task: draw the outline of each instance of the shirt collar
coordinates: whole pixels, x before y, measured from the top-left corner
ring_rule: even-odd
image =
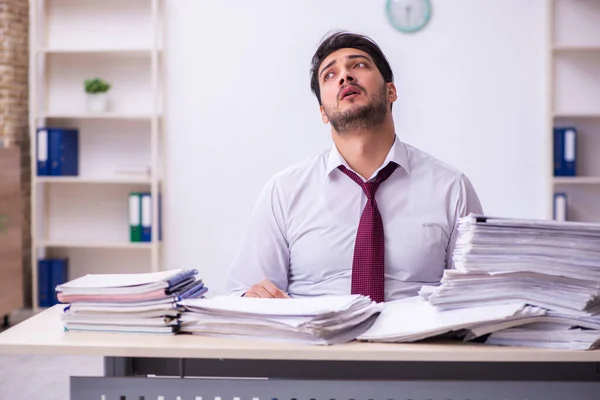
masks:
[[[380,169],[386,166],[391,160],[401,167],[405,169],[406,172],[410,174],[410,169],[407,150],[396,134],[394,142],[381,166],[375,171],[374,176],[378,173]],[[328,157],[327,165],[325,177],[327,178],[333,170],[337,169],[340,165],[344,165],[346,168],[351,169],[336,147],[334,142]]]

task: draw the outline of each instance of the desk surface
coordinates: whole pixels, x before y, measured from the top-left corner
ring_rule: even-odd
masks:
[[[355,342],[331,346],[298,345],[254,340],[239,340],[188,335],[170,335],[122,333],[64,332],[60,318],[62,306],[58,305],[30,318],[0,334],[0,353],[81,355],[129,357],[232,359],[279,360],[311,360],[402,361],[515,362],[537,361],[574,362],[600,362],[600,351],[572,351],[493,346],[473,343],[440,343],[388,344]]]

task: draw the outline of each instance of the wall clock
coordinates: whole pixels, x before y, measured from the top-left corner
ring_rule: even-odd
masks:
[[[394,28],[403,33],[411,33],[416,32],[424,28],[431,18],[431,10],[432,8],[430,0],[386,0],[386,14],[389,21]]]

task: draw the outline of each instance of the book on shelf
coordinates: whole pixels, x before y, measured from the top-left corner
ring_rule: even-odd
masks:
[[[76,129],[69,129],[53,127],[43,127],[37,129],[36,145],[37,167],[37,176],[77,176],[79,173],[79,131]]]

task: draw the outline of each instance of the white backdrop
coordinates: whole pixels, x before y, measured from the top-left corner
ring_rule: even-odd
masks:
[[[366,34],[378,42],[392,65],[399,96],[393,111],[399,138],[436,156],[466,173],[479,193],[485,212],[494,215],[545,218],[549,202],[546,197],[547,139],[551,136],[545,133],[545,2],[541,0],[433,0],[433,18],[425,30],[411,36],[395,32],[384,17],[385,0],[311,0],[293,1],[270,0],[248,1],[240,0],[167,0],[166,75],[166,172],[164,213],[165,265],[171,267],[184,266],[198,267],[214,295],[222,291],[228,268],[260,188],[272,174],[303,157],[330,146],[330,129],[320,121],[317,101],[310,91],[308,74],[311,57],[323,35],[333,29],[346,29]]]

